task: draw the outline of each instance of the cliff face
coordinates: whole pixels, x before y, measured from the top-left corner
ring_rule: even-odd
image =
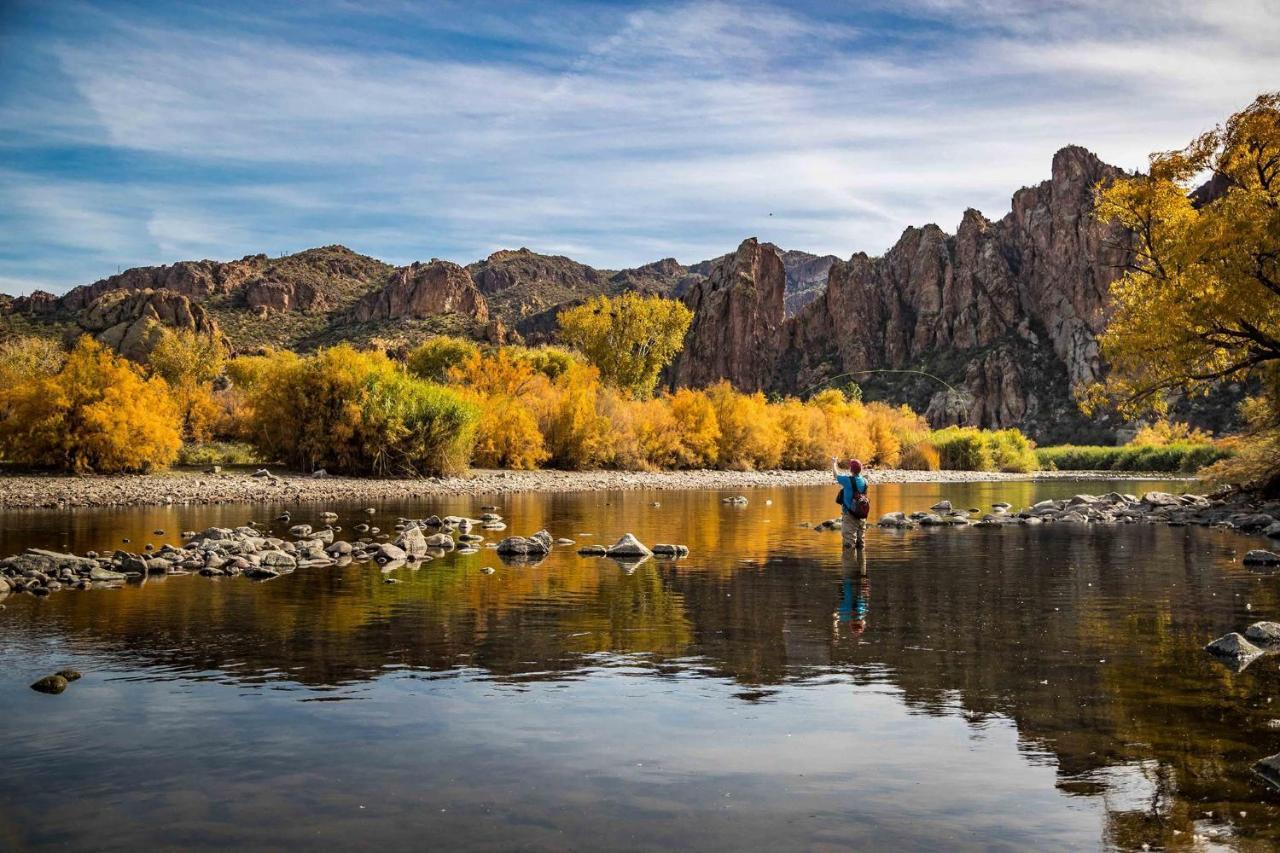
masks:
[[[446,261],[434,260],[426,264],[415,263],[395,271],[382,288],[361,298],[352,309],[352,318],[357,322],[404,320],[458,314],[480,323],[488,322],[489,312],[486,301],[464,268]]]
[[[706,279],[693,284],[683,299],[694,315],[683,349],[670,371],[677,385],[704,386],[724,378],[743,388],[756,389],[766,385],[774,373],[777,345],[783,321],[786,278],[782,258],[777,249],[752,238],[744,241],[735,253],[724,258],[712,269]]]
[[[1051,180],[1014,194],[1011,213],[995,223],[969,209],[954,236],[933,225],[908,229],[885,255],[875,259],[861,253],[830,265],[825,291],[786,321],[772,264],[745,263],[743,250],[758,252],[753,240],[742,244],[730,274],[717,267],[711,294],[695,288],[687,301],[698,311],[674,380],[680,384],[705,384],[723,376],[745,390],[764,388],[794,393],[846,373],[882,371],[853,377],[881,396],[907,401],[927,412],[935,423],[962,421],[993,427],[1020,426],[1042,437],[1082,427],[1069,393],[1071,385],[1102,376],[1096,337],[1105,325],[1108,284],[1119,275],[1128,250],[1127,236],[1093,220],[1093,187],[1121,173],[1081,148],[1068,147],[1054,156]],[[947,393],[944,384],[905,370],[924,370],[957,387],[961,394]]]

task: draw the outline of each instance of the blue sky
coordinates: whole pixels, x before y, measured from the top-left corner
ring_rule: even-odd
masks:
[[[672,255],[687,263],[729,251],[746,235],[821,253],[883,252],[907,226],[933,221],[952,231],[970,205],[996,219],[1007,211],[1011,190],[1045,179],[1053,152],[1068,142],[1085,145],[1110,162],[1137,169],[1151,150],[1176,147],[1280,82],[1280,5],[1277,1],[1136,3],[924,0],[848,3],[408,2],[404,0],[177,3],[0,0],[0,292],[61,291],[132,265],[292,251],[336,242],[398,264],[437,256],[465,263],[519,245],[617,269]]]

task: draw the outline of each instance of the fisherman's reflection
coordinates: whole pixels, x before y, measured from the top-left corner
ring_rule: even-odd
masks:
[[[843,550],[842,557],[841,599],[834,615],[833,626],[836,639],[845,636],[858,637],[866,630],[870,591],[865,549]]]

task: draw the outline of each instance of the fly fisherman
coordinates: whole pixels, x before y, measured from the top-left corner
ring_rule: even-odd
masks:
[[[865,534],[870,507],[869,499],[867,495],[869,486],[867,480],[861,475],[862,465],[859,460],[853,459],[848,462],[849,474],[841,474],[838,458],[833,457],[832,462],[834,479],[842,487],[836,502],[842,507],[842,543],[844,549],[860,549],[864,547]]]

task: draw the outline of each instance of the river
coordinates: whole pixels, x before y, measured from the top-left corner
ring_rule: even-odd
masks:
[[[690,558],[625,566],[562,547],[537,566],[504,565],[489,549],[396,570],[391,585],[374,564],[299,571],[265,583],[242,578],[162,577],[116,589],[8,597],[0,614],[0,849],[770,849],[1086,849],[1217,846],[1250,850],[1280,845],[1280,795],[1249,768],[1280,748],[1280,658],[1265,658],[1235,674],[1201,651],[1208,640],[1261,619],[1280,619],[1280,578],[1247,571],[1237,557],[1258,541],[1219,530],[1144,525],[871,531],[864,557],[841,555],[838,535],[800,526],[834,516],[834,487],[750,490],[746,507],[723,504],[717,491],[512,495],[499,502],[513,534],[545,528],[585,545],[633,532],[643,541],[687,544]],[[176,541],[181,530],[273,519],[282,506],[0,512],[0,555],[35,546],[80,552]],[[1171,489],[1171,484],[1048,482],[886,485],[875,489],[873,513],[923,509],[944,496],[961,508],[1111,490]],[[476,514],[486,499],[455,498],[379,505],[293,507],[295,523],[334,509],[345,526],[369,520],[389,531],[399,515]],[[34,679],[67,666],[85,674],[58,697],[28,690]]]

